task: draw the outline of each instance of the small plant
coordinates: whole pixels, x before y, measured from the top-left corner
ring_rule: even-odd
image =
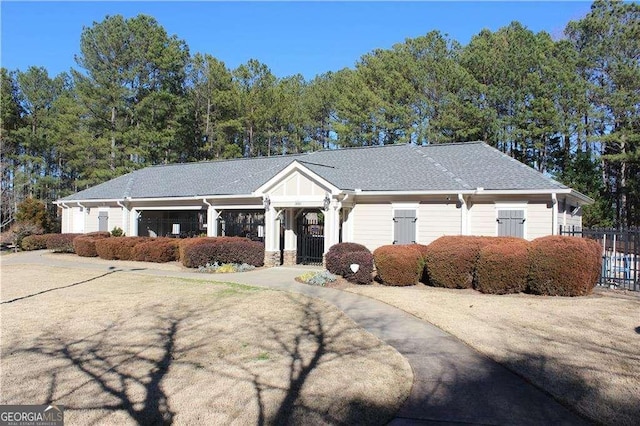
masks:
[[[334,282],[337,278],[337,276],[326,270],[318,272],[309,271],[305,273],[298,277],[299,280],[307,284],[318,286],[326,286],[326,284],[330,282]]]
[[[244,263],[240,264],[236,263],[226,263],[220,264],[217,262],[212,263],[208,263],[204,266],[199,266],[197,271],[203,273],[225,273],[246,272],[255,269],[255,266]]]
[[[116,237],[121,237],[125,235],[124,231],[119,227],[115,226],[111,232],[111,236]]]

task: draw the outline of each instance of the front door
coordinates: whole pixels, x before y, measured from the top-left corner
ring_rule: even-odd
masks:
[[[298,217],[297,226],[297,264],[313,264],[322,265],[324,249],[324,214],[318,211],[308,211],[303,213]]]

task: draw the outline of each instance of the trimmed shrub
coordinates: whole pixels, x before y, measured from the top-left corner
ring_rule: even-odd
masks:
[[[177,241],[179,241],[179,260],[184,262],[185,255],[185,251],[187,247],[200,244],[224,241],[244,241],[248,239],[244,237],[229,237],[223,236],[221,237],[201,237],[181,239]],[[193,267],[197,267],[197,265]]]
[[[597,242],[579,237],[559,236],[549,236],[532,240],[529,259],[530,265],[528,288],[531,293],[552,296],[578,296],[590,294],[597,282],[601,267],[602,260],[601,255],[601,248]]]
[[[336,244],[330,247],[325,257],[325,265],[327,270],[333,274],[342,275],[349,272],[349,268],[350,264],[345,263],[341,258],[343,254],[354,252],[361,252],[372,253],[365,246],[357,243],[346,242]]]
[[[96,240],[95,246],[98,256],[103,259],[110,260],[133,260],[133,249],[136,245],[149,240],[149,237],[114,237],[110,238],[103,238]]]
[[[153,238],[151,240],[139,243],[133,247],[133,260],[140,261],[163,263],[178,260],[178,242],[176,239],[166,238]]]
[[[371,284],[372,278],[374,259],[373,254],[368,251],[353,251],[342,254],[339,258],[341,263],[347,266],[345,267],[342,276],[348,281],[357,284]],[[359,269],[355,274],[350,267],[351,264],[359,264]]]
[[[423,255],[424,247],[418,244],[410,244],[408,245],[388,245],[377,248],[373,253],[378,278],[384,285],[399,286],[408,286],[417,284],[423,275],[424,263],[424,259]]]
[[[481,249],[490,244],[501,244],[514,241],[519,241],[523,239],[508,237],[453,236],[443,236],[428,245],[425,252],[426,270],[426,284],[437,287],[454,288],[473,288],[476,265]]]
[[[47,248],[47,244],[48,234],[42,234],[38,235],[28,235],[22,238],[20,244],[20,248],[25,251],[39,250]]]
[[[76,237],[73,241],[73,245],[76,255],[83,257],[97,257],[98,255],[96,249],[96,241],[106,238],[110,237],[110,234],[107,232],[95,232]]]
[[[187,267],[194,268],[217,262],[221,264],[226,263],[245,263],[255,266],[262,266],[264,263],[265,248],[263,243],[249,240],[245,238],[231,237],[221,237],[217,238],[209,238],[205,241],[187,244],[182,246],[184,253],[182,259],[183,265]]]
[[[476,279],[475,288],[483,293],[496,294],[503,294],[524,292],[527,288],[527,281],[529,269],[529,260],[528,255],[529,241],[523,240],[500,242],[497,244],[490,244],[481,248],[476,266],[475,279]]]
[[[65,253],[74,253],[75,251],[73,243],[74,239],[83,234],[78,234],[66,233],[64,234],[49,234],[47,240],[47,249],[53,250],[54,252]]]
[[[107,238],[111,237],[111,233],[107,231],[97,231],[89,233],[83,235],[87,237]]]

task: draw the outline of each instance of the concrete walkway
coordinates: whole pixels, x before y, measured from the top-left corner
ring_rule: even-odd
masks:
[[[395,348],[409,361],[414,373],[414,381],[410,396],[390,425],[484,424],[490,425],[581,425],[590,423],[568,410],[548,395],[494,361],[482,355],[453,336],[426,322],[387,304],[355,294],[334,289],[304,285],[293,280],[306,269],[297,267],[283,267],[264,269],[237,274],[211,275],[191,272],[144,263],[142,267],[132,267],[129,262],[81,261],[74,262],[72,256],[59,256],[40,251],[1,256],[1,264],[37,264],[107,271],[116,269],[133,273],[234,282],[298,293],[324,300],[336,306],[363,328]]]

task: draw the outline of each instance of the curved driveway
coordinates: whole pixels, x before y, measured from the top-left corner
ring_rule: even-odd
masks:
[[[1,256],[1,264],[41,264],[51,266],[86,268],[107,271],[117,268],[122,271],[153,275],[228,281],[298,293],[321,299],[335,305],[362,327],[395,348],[408,359],[414,373],[414,381],[410,396],[390,425],[481,424],[486,425],[582,425],[590,423],[561,405],[549,395],[444,331],[399,309],[366,297],[334,289],[299,284],[293,279],[304,270],[298,267],[267,268],[238,274],[210,275],[184,271],[173,271],[154,268],[155,264],[145,263],[145,268],[131,268],[117,262],[73,262],[73,257],[45,255],[42,251]]]

